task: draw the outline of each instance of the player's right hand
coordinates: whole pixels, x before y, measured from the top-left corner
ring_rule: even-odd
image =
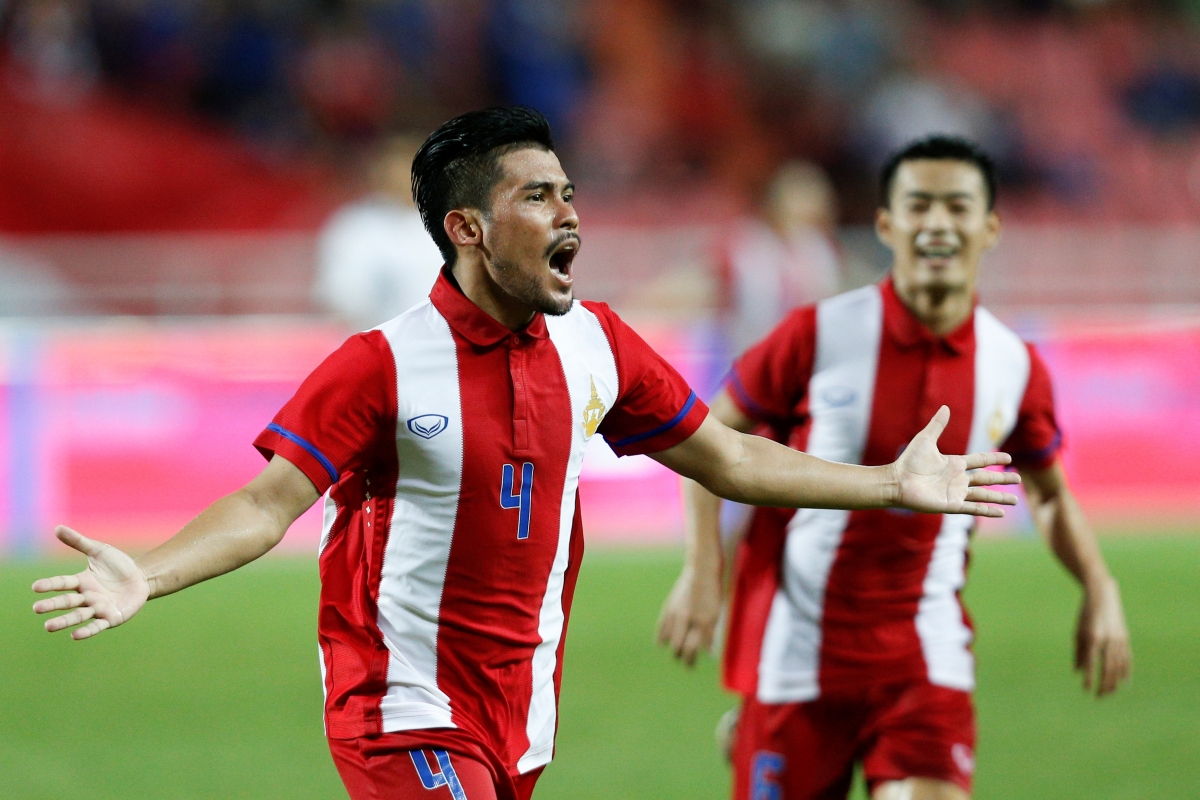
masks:
[[[675,584],[662,609],[657,627],[657,643],[668,645],[676,657],[690,666],[694,665],[698,654],[711,648],[715,629],[721,610],[721,588],[719,575],[701,578],[689,568],[685,568]]]
[[[150,591],[146,577],[130,556],[114,547],[87,538],[66,526],[59,526],[55,532],[60,541],[88,556],[88,568],[80,573],[41,579],[32,584],[34,593],[68,592],[35,602],[32,609],[39,614],[70,609],[69,613],[48,620],[44,627],[50,633],[88,622],[70,633],[73,639],[82,640],[128,621],[147,601]]]

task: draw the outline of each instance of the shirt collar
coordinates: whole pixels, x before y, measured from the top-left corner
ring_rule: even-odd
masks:
[[[884,304],[884,322],[887,335],[903,349],[908,349],[922,344],[939,344],[954,355],[960,355],[968,350],[974,340],[974,308],[978,301],[973,297],[972,312],[959,327],[944,337],[938,336],[925,326],[901,300],[895,290],[892,278],[889,274],[880,284],[880,288]]]
[[[448,322],[452,329],[473,344],[484,347],[491,346],[508,339],[510,344],[516,344],[521,338],[548,339],[548,332],[543,313],[538,311],[525,328],[514,332],[482,310],[463,293],[448,267],[443,267],[430,295],[431,302]]]

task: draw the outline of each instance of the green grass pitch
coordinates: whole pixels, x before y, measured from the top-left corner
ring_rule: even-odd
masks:
[[[344,798],[322,737],[314,629],[317,582],[312,559],[270,558],[236,573],[153,603],[134,623],[82,644],[44,633],[30,609],[32,579],[77,567],[78,562],[0,562],[0,798],[31,800],[58,798]],[[977,541],[967,599],[978,626],[980,744],[976,796],[982,800],[1045,798],[1179,798],[1200,796],[1200,536],[1107,538],[1103,547],[1123,587],[1134,643],[1135,681],[1115,697],[1098,703],[1084,696],[1068,664],[1077,591],[1039,542],[1027,539]],[[689,672],[652,645],[652,627],[681,557],[675,550],[634,551],[594,549],[583,566],[567,649],[558,754],[538,785],[537,800],[605,798],[724,798],[730,778],[713,745],[713,726],[733,700],[720,691],[711,659]]]

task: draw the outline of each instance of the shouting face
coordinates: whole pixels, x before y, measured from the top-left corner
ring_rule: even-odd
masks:
[[[506,154],[499,160],[504,176],[493,189],[489,212],[482,217],[482,251],[487,257],[487,273],[502,292],[522,304],[547,314],[560,315],[570,310],[573,299],[572,263],[581,243],[578,231],[579,221],[572,204],[574,190],[554,153],[536,148],[524,148]]]
[[[970,162],[947,159],[921,159],[902,162],[896,173],[886,208],[880,209],[877,218],[877,231],[881,240],[893,252],[893,276],[898,286],[933,294],[973,292],[982,254],[996,244],[999,234],[999,219],[989,208],[987,189],[980,169]]]

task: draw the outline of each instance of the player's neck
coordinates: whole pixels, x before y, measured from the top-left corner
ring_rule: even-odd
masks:
[[[899,298],[921,323],[937,336],[946,336],[961,326],[971,315],[974,303],[973,288],[969,286],[957,289],[933,288],[915,286],[900,280],[894,280],[894,287]]]
[[[488,315],[499,322],[510,330],[517,331],[527,326],[536,313],[536,309],[518,300],[506,292],[492,280],[484,263],[464,259],[461,255],[451,271],[460,288],[468,299]]]

